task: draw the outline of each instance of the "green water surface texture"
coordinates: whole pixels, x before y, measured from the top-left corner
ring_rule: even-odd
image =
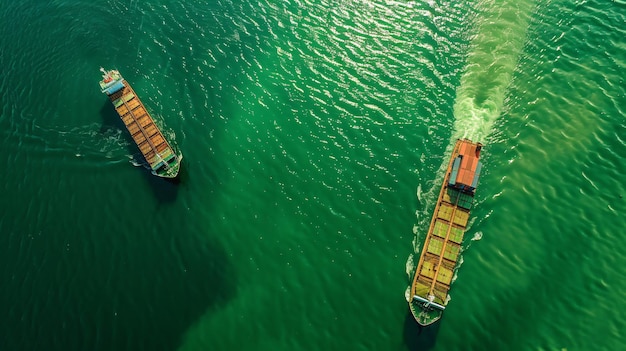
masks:
[[[626,280],[624,274],[626,139],[624,72],[626,65],[626,5],[625,1],[513,0],[503,1],[269,0],[106,0],[0,1],[0,187],[0,351],[163,350],[626,350]],[[440,323],[420,330],[408,312],[406,295],[453,141],[464,136],[484,143],[483,172],[451,299]],[[138,165],[138,152],[106,97],[99,92],[100,67],[120,69],[171,141],[185,154],[179,184],[160,180]]]

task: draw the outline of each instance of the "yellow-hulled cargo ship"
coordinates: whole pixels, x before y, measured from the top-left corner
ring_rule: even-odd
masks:
[[[130,85],[116,69],[107,71],[102,68],[103,78],[100,82],[101,89],[109,98],[142,154],[153,175],[166,178],[175,178],[179,173],[182,154],[177,154],[165,138]]]
[[[410,293],[409,307],[416,321],[423,326],[429,325],[440,319],[449,300],[448,294],[459,258],[464,233],[467,226],[481,167],[479,159],[482,145],[468,140],[457,140],[452,153],[421,253],[414,275]]]

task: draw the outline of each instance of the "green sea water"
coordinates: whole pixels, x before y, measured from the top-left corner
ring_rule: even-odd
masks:
[[[192,0],[0,1],[0,187],[0,350],[182,350],[626,350],[625,238],[626,188],[626,94],[622,69],[626,68],[626,2],[617,0],[343,1]],[[439,324],[419,329],[408,310],[406,296],[453,140],[465,136],[484,143],[482,176],[450,302]],[[139,153],[105,95],[99,91],[100,67],[120,69],[173,144],[185,154],[179,183],[157,179],[139,165]]]

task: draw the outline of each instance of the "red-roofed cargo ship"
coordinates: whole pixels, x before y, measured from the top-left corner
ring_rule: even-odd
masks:
[[[458,139],[456,143],[451,156],[437,202],[423,246],[419,261],[414,274],[410,292],[409,307],[416,321],[423,326],[429,325],[440,319],[449,300],[448,294],[458,262],[464,233],[467,226],[481,169],[480,156],[482,144],[465,139]]]

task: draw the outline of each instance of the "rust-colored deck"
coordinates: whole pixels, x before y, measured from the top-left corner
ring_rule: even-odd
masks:
[[[478,144],[463,140],[459,140],[455,145],[440,192],[439,196],[423,247],[411,288],[411,297],[416,296],[429,300],[429,296],[434,296],[433,302],[443,306],[447,304],[448,294],[461,249],[461,245],[468,220],[471,206],[472,196],[448,186],[454,160],[459,154],[466,155],[476,154],[476,157],[464,157],[461,163],[458,179],[467,184],[471,184],[473,175],[478,163]]]
[[[115,108],[144,157],[152,169],[155,169],[162,160],[166,159],[171,155],[175,153],[158,128],[142,103],[128,82],[124,80],[124,88],[112,94],[109,97]]]

